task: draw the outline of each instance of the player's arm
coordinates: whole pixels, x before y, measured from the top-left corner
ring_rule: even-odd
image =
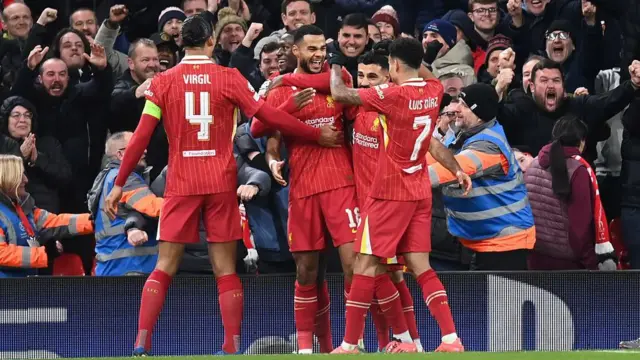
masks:
[[[362,105],[363,103],[358,90],[348,87],[345,83],[342,78],[342,67],[338,65],[332,65],[331,67],[330,88],[332,97],[337,101],[344,104],[355,105]]]
[[[437,77],[433,74],[431,70],[430,70],[423,64],[422,64],[419,69],[419,75],[422,79],[427,80],[437,80]]]
[[[257,118],[254,117],[251,122],[250,131],[253,137],[257,138],[265,136],[273,132],[273,129],[268,126]],[[296,96],[291,96],[287,101],[278,106],[278,110],[284,111],[289,114],[293,114],[300,109],[296,103]]]
[[[312,88],[321,93],[330,93],[331,91],[330,85],[331,73],[329,72],[323,72],[318,74],[313,74],[291,73],[282,76],[281,84],[284,86],[294,86],[300,88]],[[342,78],[345,83],[352,83],[351,75],[346,69],[342,68]]]
[[[129,176],[136,166],[142,156],[150,141],[152,135],[157,125],[161,118],[162,112],[160,107],[153,102],[147,99],[140,121],[127,147],[115,181],[115,186],[122,188],[125,184]]]
[[[265,154],[265,158],[268,164],[273,177],[276,182],[282,186],[286,186],[287,184],[283,177],[282,172],[284,165],[284,161],[281,160],[280,150],[281,146],[281,134],[277,132],[275,134],[269,137],[267,141]]]

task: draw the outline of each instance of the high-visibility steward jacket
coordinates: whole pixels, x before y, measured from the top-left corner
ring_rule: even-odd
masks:
[[[24,277],[37,274],[37,268],[47,268],[48,261],[44,246],[39,245],[49,240],[65,238],[77,235],[85,235],[93,233],[94,228],[90,218],[89,214],[61,214],[57,215],[35,207],[35,201],[28,195],[21,199],[19,203],[12,201],[4,195],[0,195],[0,278],[13,277]],[[25,220],[21,220],[20,211],[24,214]]]
[[[524,182],[524,176],[506,139],[503,128],[497,121],[493,120],[460,134],[450,148],[463,169],[472,179],[473,187],[465,197],[454,176],[439,164],[430,165],[430,175],[433,187],[452,184],[457,186],[443,186],[443,199],[446,209],[448,230],[451,234],[460,238],[461,243],[475,251],[488,252],[510,251],[521,249],[532,249],[535,243],[535,232],[534,221]]]
[[[158,244],[156,238],[150,235],[147,242],[138,246],[133,246],[128,242],[126,231],[130,228],[125,226],[126,219],[131,212],[136,212],[149,217],[158,218],[163,199],[155,196],[151,191],[143,174],[144,168],[138,167],[128,178],[123,189],[123,194],[116,218],[112,221],[105,212],[106,205],[105,200],[112,189],[117,176],[120,163],[116,161],[112,161],[103,169],[94,182],[93,188],[89,194],[89,206],[95,217],[96,235],[96,276],[120,276],[132,273],[139,273],[148,274],[152,272],[157,262]]]

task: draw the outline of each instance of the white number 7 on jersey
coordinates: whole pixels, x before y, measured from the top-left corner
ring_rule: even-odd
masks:
[[[414,118],[413,127],[414,130],[417,130],[419,126],[424,126],[422,131],[416,140],[412,154],[410,160],[412,161],[416,161],[418,157],[420,151],[422,147],[422,144],[429,134],[430,129],[432,120],[430,116],[426,115],[427,116],[421,116]]]
[[[200,129],[197,135],[198,140],[203,141],[209,140],[210,136],[210,125],[213,124],[213,117],[210,113],[210,97],[208,92],[200,92],[200,115],[195,115],[195,100],[193,92],[185,92],[185,118],[193,125],[200,125]]]

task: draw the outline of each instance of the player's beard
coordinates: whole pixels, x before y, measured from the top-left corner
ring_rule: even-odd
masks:
[[[321,60],[318,68],[316,65],[312,71],[311,63],[313,58],[309,58],[307,59],[301,58],[300,61],[300,66],[303,70],[305,73],[312,74],[316,74],[321,72],[322,70],[322,64],[324,60],[324,59]]]

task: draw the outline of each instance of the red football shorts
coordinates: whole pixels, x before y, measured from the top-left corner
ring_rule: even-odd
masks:
[[[399,254],[414,252],[431,252],[431,224],[432,204],[431,199],[416,201],[396,201],[375,199],[368,197],[365,202],[362,217],[362,226],[359,227],[354,248],[358,252],[383,258],[392,258]]]
[[[165,197],[161,210],[158,228],[158,240],[179,243],[199,243],[200,220],[204,221],[208,242],[216,243],[233,241],[242,239],[241,221],[236,192],[221,193],[204,195],[176,196]]]
[[[398,255],[392,258],[386,258],[380,259],[381,264],[386,265],[388,269],[393,268],[397,268],[402,269],[405,264],[404,257],[400,255]],[[394,270],[390,270],[388,271],[392,271]]]
[[[299,199],[290,197],[289,201],[288,230],[288,239],[291,252],[316,251],[324,250],[326,245],[325,232],[325,225],[331,236],[335,247],[353,242],[357,233],[359,210],[357,206],[355,187],[351,186],[328,191]]]

